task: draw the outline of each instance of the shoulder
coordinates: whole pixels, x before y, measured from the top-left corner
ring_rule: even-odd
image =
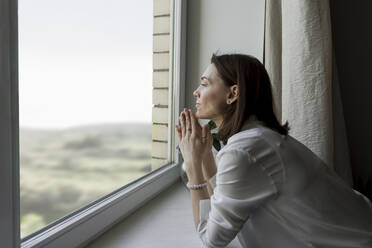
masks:
[[[227,167],[229,168],[244,163],[249,165],[244,168],[253,167],[259,167],[278,185],[284,183],[285,179],[285,168],[281,156],[276,148],[277,144],[281,139],[281,135],[274,133],[276,131],[271,131],[266,128],[260,127],[240,132],[230,137],[227,144],[219,151],[216,157],[217,166],[222,168]]]
[[[219,160],[223,157],[230,157],[235,156],[236,159],[242,159],[252,157],[249,155],[255,155],[255,151],[258,147],[262,148],[262,146],[267,144],[262,143],[264,140],[262,136],[262,130],[259,128],[253,128],[253,129],[242,131],[235,134],[229,138],[226,145],[218,152],[216,156],[216,160]]]
[[[247,151],[244,150],[237,147],[233,148],[231,148],[222,150],[217,154],[216,158],[216,162],[220,165],[225,165],[227,164],[232,165],[236,165],[249,162],[251,161],[251,159]]]
[[[268,150],[274,151],[285,138],[286,137],[273,130],[267,127],[261,125],[254,128],[247,130],[241,131],[235,134],[229,138],[227,143],[217,154],[217,156],[220,156],[226,152],[233,150],[240,150],[248,152],[248,154],[255,156],[259,154]]]
[[[231,198],[238,199],[250,199],[254,196],[257,196],[257,199],[265,195],[277,195],[279,189],[277,186],[275,178],[270,175],[270,171],[265,171],[261,163],[257,163],[247,151],[239,149],[226,149],[219,156],[217,163],[217,171],[215,179],[216,194],[221,193],[227,195]]]

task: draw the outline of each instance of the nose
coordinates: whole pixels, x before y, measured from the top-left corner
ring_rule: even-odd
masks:
[[[197,98],[199,97],[199,93],[197,88],[193,93],[193,95],[196,99]]]

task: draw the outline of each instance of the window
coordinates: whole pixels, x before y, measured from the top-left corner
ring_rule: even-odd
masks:
[[[152,171],[151,160],[151,125],[152,25],[152,1],[98,1],[76,0],[55,1],[41,0],[33,1],[19,0],[19,98],[20,142],[20,183],[21,237],[25,236]]]
[[[10,11],[0,19],[7,26],[0,34],[13,42],[0,42],[1,49],[10,52],[1,54],[2,69],[11,68],[1,78],[4,88],[1,107],[2,116],[9,117],[2,120],[0,131],[6,138],[1,140],[3,172],[0,179],[9,177],[13,180],[0,180],[6,190],[0,196],[9,200],[10,204],[1,203],[1,229],[14,225],[4,242],[16,248],[23,237],[22,247],[38,247],[52,243],[70,247],[82,244],[117,221],[154,196],[179,177],[178,164],[179,154],[175,154],[175,143],[173,125],[183,104],[181,95],[183,80],[180,67],[184,66],[180,30],[184,22],[181,17],[185,2],[162,1],[124,2],[125,6],[117,6],[121,2],[75,1],[50,2],[42,0],[30,4],[23,0],[19,0],[19,9],[13,1],[4,1]],[[135,22],[136,18],[150,20],[146,25],[147,31]],[[19,85],[17,80],[18,73],[17,60],[19,64]],[[149,12],[144,9],[154,3]],[[132,92],[141,92],[140,97]],[[19,51],[16,45],[19,38]]]

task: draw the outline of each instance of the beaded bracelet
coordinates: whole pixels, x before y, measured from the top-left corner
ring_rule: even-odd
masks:
[[[206,187],[208,182],[206,180],[204,183],[196,185],[190,185],[188,181],[186,185],[189,189],[197,190],[205,187]]]

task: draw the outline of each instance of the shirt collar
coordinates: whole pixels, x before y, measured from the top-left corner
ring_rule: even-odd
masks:
[[[264,122],[258,120],[256,115],[251,115],[248,119],[244,121],[243,125],[240,131],[244,131],[249,129],[257,127],[259,125],[264,125]]]
[[[251,129],[261,127],[259,126],[264,126],[264,122],[258,120],[256,115],[252,115],[247,119],[245,120],[241,129],[240,132],[237,133],[233,135],[228,139],[227,144],[231,143],[231,142],[237,138],[238,138],[239,134],[243,131],[245,131]]]

